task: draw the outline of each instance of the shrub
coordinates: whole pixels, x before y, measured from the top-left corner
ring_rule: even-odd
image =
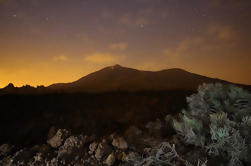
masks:
[[[175,145],[168,142],[161,142],[160,144],[155,147],[151,148],[148,152],[146,157],[140,158],[142,157],[134,158],[130,161],[127,161],[131,164],[129,165],[138,166],[175,166],[177,161],[178,161],[183,164],[181,165],[190,166],[206,166],[207,162],[207,160],[205,161],[203,161],[199,159],[198,160],[196,165],[190,163],[186,160],[185,160],[176,152]]]
[[[178,134],[182,135],[186,143],[201,147],[205,149],[208,155],[219,156],[226,153],[229,166],[239,166],[243,165],[243,162],[250,162],[247,156],[251,151],[251,94],[239,87],[231,85],[225,85],[218,83],[214,84],[204,84],[198,87],[198,94],[194,94],[187,98],[188,106],[188,110],[183,110],[179,117],[179,120],[173,120],[173,126]]]

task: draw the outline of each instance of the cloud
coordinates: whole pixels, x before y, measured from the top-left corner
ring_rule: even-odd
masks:
[[[113,50],[126,50],[127,48],[127,43],[123,42],[119,42],[121,43],[113,43],[109,45],[109,48]]]
[[[113,64],[121,62],[124,58],[124,56],[117,56],[110,53],[105,53],[98,52],[94,53],[90,55],[84,57],[84,61],[92,63],[101,64]]]
[[[177,48],[177,50],[182,51],[186,51],[190,49],[191,48],[199,46],[204,45],[205,39],[206,38],[200,37],[192,37],[194,38],[189,38],[182,41],[180,43]]]
[[[173,60],[178,60],[179,58],[183,58],[188,56],[195,50],[193,49],[197,49],[198,51],[203,48],[204,49],[205,42],[206,42],[204,38],[202,37],[190,37],[192,38],[185,39],[180,42],[176,47],[172,48],[167,48],[163,50],[163,52],[167,57],[172,59]]]
[[[232,27],[231,26],[223,25],[219,25],[215,24],[217,25],[213,24],[215,25],[210,25],[208,29],[208,34],[211,35],[216,36],[218,39],[223,40],[232,40],[236,37],[236,33]]]
[[[59,56],[54,56],[53,59],[55,61],[67,61],[68,59],[68,57],[64,55],[57,55]]]
[[[225,25],[216,24],[211,24],[206,27],[204,31],[199,34],[186,38],[182,40],[174,47],[168,47],[163,50],[163,54],[166,56],[169,61],[169,62],[176,63],[181,63],[187,60],[191,60],[190,61],[194,60],[199,61],[197,60],[205,61],[206,59],[210,59],[210,57],[215,56],[216,56],[220,53],[223,55],[219,55],[222,57],[228,54],[224,54],[222,50],[224,50],[228,51],[235,48],[237,40],[237,33],[231,26]]]

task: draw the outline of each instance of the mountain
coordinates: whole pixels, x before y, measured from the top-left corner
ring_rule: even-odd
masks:
[[[153,91],[168,90],[196,90],[200,84],[205,83],[218,82],[225,83],[229,83],[229,82],[215,78],[211,78],[188,72],[182,69],[176,68],[158,71],[143,71],[125,67],[118,65],[107,67],[83,77],[76,81],[71,83],[62,83],[50,85],[48,88],[53,90],[71,92],[98,92],[121,91],[145,91],[149,90]]]
[[[36,94],[58,92],[83,92],[94,93],[103,92],[126,91],[132,92],[139,91],[151,91],[174,90],[190,90],[195,91],[198,87],[200,85],[204,83],[213,83],[218,82],[228,84],[234,84],[223,80],[215,78],[211,78],[189,72],[182,69],[176,68],[169,69],[158,71],[143,71],[135,69],[125,67],[117,65],[107,67],[83,77],[76,81],[69,83],[59,83],[53,84],[47,87],[41,86],[35,88],[28,85],[18,88],[11,84],[0,90],[0,94],[5,93],[31,94],[36,93]],[[235,84],[246,89],[251,90],[251,86],[239,84]]]

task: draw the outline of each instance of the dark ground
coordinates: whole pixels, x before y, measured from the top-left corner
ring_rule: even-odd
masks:
[[[24,95],[0,95],[0,102],[1,109],[0,114],[0,144],[8,143],[20,146],[30,146],[42,143],[46,141],[49,129],[53,126],[57,128],[66,128],[77,134],[80,133],[103,135],[114,131],[121,132],[130,125],[142,126],[146,123],[157,118],[162,118],[168,114],[174,114],[186,107],[186,101],[185,97],[190,95],[194,92],[188,91],[164,91],[160,92],[136,92],[132,93],[126,92],[102,93],[98,94],[58,94]]]

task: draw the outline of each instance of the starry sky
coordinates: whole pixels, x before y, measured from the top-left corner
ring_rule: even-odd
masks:
[[[90,73],[110,65],[119,64],[123,66],[154,71],[171,68],[181,68],[191,72],[211,77],[215,77],[238,83],[251,84],[251,0],[0,0],[0,88],[11,82],[18,86],[29,84],[33,86],[42,85],[48,85],[58,82],[69,82],[74,81]]]

